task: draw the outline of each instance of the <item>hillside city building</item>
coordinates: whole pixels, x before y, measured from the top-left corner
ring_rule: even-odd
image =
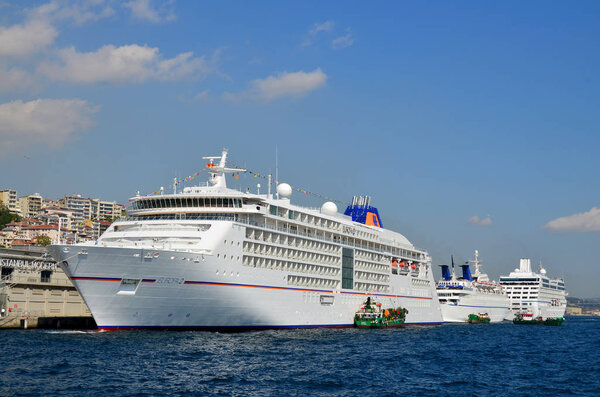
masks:
[[[7,224],[0,231],[0,246],[6,247],[36,245],[39,236],[48,236],[52,242],[60,240],[72,243],[97,239],[110,225],[113,220],[122,216],[125,207],[115,202],[105,201],[98,198],[85,198],[78,194],[67,195],[56,201],[43,198],[39,193],[18,197],[16,190],[10,189],[0,190],[0,201],[9,212],[24,218],[19,221]]]

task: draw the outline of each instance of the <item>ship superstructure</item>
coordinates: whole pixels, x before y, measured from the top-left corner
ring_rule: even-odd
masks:
[[[560,278],[548,278],[546,269],[539,265],[539,273],[532,270],[530,259],[521,259],[519,268],[516,269],[507,276],[500,276],[500,283],[504,288],[510,301],[510,306],[511,312],[508,319],[512,320],[517,315],[526,315],[533,318],[537,318],[542,317],[543,320],[555,318],[563,318],[567,304],[564,280]]]
[[[478,251],[475,249],[475,259],[461,266],[462,270],[462,277],[457,277],[454,271],[454,264],[452,259],[452,272],[447,265],[442,265],[442,278],[437,284],[437,290],[442,312],[442,317],[445,322],[468,322],[470,315],[489,317],[490,322],[501,322],[506,318],[509,312],[509,301],[501,286],[495,282],[490,282],[488,275],[481,272],[481,264]],[[473,275],[470,270],[470,262],[476,267]]]
[[[387,306],[409,309],[405,324],[429,324],[441,322],[440,307],[436,296],[430,257],[426,251],[416,248],[401,234],[382,228],[378,212],[366,197],[355,197],[344,215],[338,212],[336,204],[328,200],[320,209],[310,209],[290,203],[292,188],[284,183],[278,184],[275,196],[270,193],[270,182],[266,194],[242,192],[226,187],[226,173],[245,171],[227,167],[227,150],[220,157],[208,157],[209,182],[204,186],[187,187],[179,193],[132,197],[127,217],[114,222],[96,242],[73,245],[52,245],[49,252],[60,262],[89,307],[100,329],[167,328],[212,329],[254,329],[288,327],[352,327],[355,312],[369,296]]]

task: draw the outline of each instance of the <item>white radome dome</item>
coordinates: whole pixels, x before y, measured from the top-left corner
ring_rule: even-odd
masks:
[[[328,201],[323,204],[321,208],[321,213],[328,215],[335,215],[338,211],[337,205],[334,203],[330,201]]]
[[[282,183],[277,186],[277,192],[280,198],[287,198],[291,197],[292,193],[292,189],[290,185],[286,183]]]

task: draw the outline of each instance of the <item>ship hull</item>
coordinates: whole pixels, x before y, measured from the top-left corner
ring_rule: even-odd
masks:
[[[509,314],[509,302],[507,296],[500,294],[475,294],[461,297],[457,304],[443,303],[441,305],[442,318],[444,322],[450,322],[467,323],[469,318],[469,314],[487,313],[491,323],[503,322]]]
[[[527,311],[532,312],[535,317],[541,317],[544,319],[560,318],[564,317],[566,309],[566,300],[564,295],[557,295],[555,299],[560,299],[560,306],[552,306],[551,301],[530,301],[529,303],[530,305]],[[507,320],[513,320],[517,315],[522,312],[519,310],[511,310],[507,317]]]
[[[230,331],[281,328],[329,327],[352,327],[355,313],[369,295],[388,307],[406,307],[409,311],[405,324],[440,324],[442,320],[434,288],[428,293],[411,294],[411,277],[397,277],[389,294],[368,293],[359,291],[296,287],[287,284],[288,273],[277,270],[249,268],[234,260],[217,259],[212,255],[201,255],[188,252],[87,246],[57,246],[50,247],[50,252],[68,275],[88,306],[100,330],[137,329],[188,329]]]

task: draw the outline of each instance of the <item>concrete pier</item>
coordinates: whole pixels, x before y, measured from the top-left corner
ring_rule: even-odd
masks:
[[[43,247],[27,247],[16,249],[0,248],[0,267],[1,271],[0,286],[0,328],[67,328],[90,329],[95,328],[95,323],[88,308],[66,275],[54,261],[46,255]]]

